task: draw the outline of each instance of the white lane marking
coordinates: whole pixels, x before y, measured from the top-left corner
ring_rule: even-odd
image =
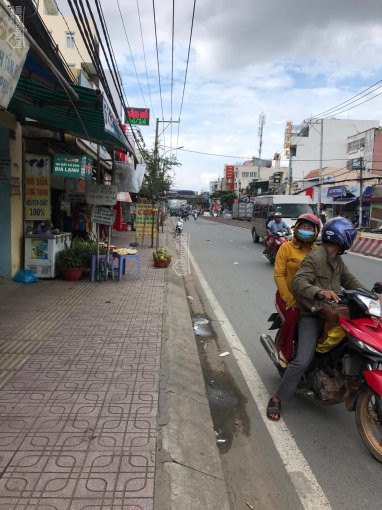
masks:
[[[250,249],[246,246],[242,246],[242,248],[246,249]]]
[[[366,255],[360,253],[352,252],[347,252],[346,254],[365,258],[370,260],[370,259],[372,260],[381,262],[382,260],[382,258],[381,257],[377,257]]]
[[[330,504],[303,454],[297,445],[290,431],[282,418],[277,422],[272,422],[266,418],[266,407],[270,397],[256,369],[247,354],[244,347],[204,277],[191,252],[189,256],[195,272],[222,328],[232,352],[237,362],[259,411],[261,417],[272,439],[304,509],[309,510],[322,510],[331,508]]]

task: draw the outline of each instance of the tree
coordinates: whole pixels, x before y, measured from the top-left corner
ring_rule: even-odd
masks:
[[[224,190],[222,191],[218,190],[213,193],[212,197],[220,200],[220,205],[224,208],[232,209],[232,205],[234,201],[237,197],[235,192],[230,190]]]
[[[159,243],[159,217],[157,205],[160,198],[164,197],[166,193],[171,187],[173,183],[173,178],[171,174],[171,169],[175,166],[179,166],[180,164],[174,156],[168,157],[160,157],[157,151],[141,150],[142,156],[146,165],[146,169],[144,178],[140,192],[140,197],[145,197],[152,206],[155,216],[152,223],[151,238],[151,248],[154,244],[154,223],[155,221],[157,232],[157,248]]]

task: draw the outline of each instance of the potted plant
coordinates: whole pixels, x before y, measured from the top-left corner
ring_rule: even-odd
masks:
[[[57,254],[57,265],[62,271],[64,279],[70,281],[75,281],[79,280],[82,274],[83,268],[83,260],[79,256],[74,249],[71,248],[66,245],[64,250],[63,250]]]
[[[153,252],[154,267],[161,268],[165,268],[169,266],[171,262],[171,256],[170,252],[169,252],[163,248],[160,248]]]

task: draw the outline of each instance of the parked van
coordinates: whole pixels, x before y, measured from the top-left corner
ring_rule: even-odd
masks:
[[[264,196],[255,197],[252,221],[253,223],[251,231],[253,240],[256,243],[266,235],[266,225],[272,220],[275,213],[280,212],[284,221],[289,227],[293,227],[297,219],[301,214],[308,213],[317,214],[317,208],[310,197],[301,195],[268,195]]]

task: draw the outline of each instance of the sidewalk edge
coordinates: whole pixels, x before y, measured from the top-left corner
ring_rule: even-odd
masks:
[[[176,275],[170,266],[166,271],[166,278],[161,359],[158,423],[158,443],[156,457],[155,490],[154,507],[158,510],[176,510],[185,509],[190,510],[209,509],[230,510],[229,501],[219,453],[216,444],[216,440],[193,330],[191,318],[182,277]],[[170,245],[171,252],[175,254],[175,244],[171,238]]]

